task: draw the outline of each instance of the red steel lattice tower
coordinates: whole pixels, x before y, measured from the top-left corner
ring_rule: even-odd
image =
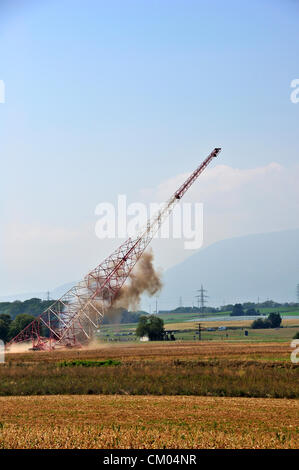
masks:
[[[7,344],[7,350],[13,344],[24,342],[31,342],[32,349],[41,350],[49,350],[60,347],[79,347],[89,342],[95,331],[99,329],[105,314],[112,305],[113,301],[129,276],[133,268],[140,258],[165,219],[169,216],[175,206],[201,173],[206,168],[213,158],[218,156],[221,148],[215,148],[201,164],[187,179],[173,195],[149,221],[144,229],[134,239],[130,238],[93,270],[86,275],[84,279],[72,288],[31,323]]]

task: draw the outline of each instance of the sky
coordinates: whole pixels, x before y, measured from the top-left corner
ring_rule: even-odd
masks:
[[[117,247],[121,240],[100,240],[95,236],[96,206],[102,202],[116,203],[119,194],[125,194],[130,202],[164,201],[214,147],[222,147],[222,152],[187,194],[186,201],[204,203],[204,247],[220,239],[249,234],[299,228],[299,161],[299,104],[291,101],[291,81],[299,77],[299,2],[293,0],[213,1],[173,0],[85,0],[2,1],[0,5],[0,78],[5,84],[5,103],[0,103],[0,144],[1,166],[0,202],[0,296],[24,292],[50,291],[59,285],[79,279]],[[185,250],[182,241],[154,240],[155,263],[164,270],[191,255],[193,250]]]

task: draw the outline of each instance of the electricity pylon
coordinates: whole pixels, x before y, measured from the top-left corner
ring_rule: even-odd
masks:
[[[201,283],[201,288],[196,292],[199,292],[199,295],[196,296],[198,304],[198,309],[200,306],[201,313],[205,312],[204,311],[205,304],[208,297],[206,294],[207,290],[204,289],[202,284]]]

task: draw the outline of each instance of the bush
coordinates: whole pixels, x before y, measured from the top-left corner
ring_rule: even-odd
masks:
[[[297,332],[296,333],[293,338],[294,339],[299,339],[299,331]]]
[[[270,313],[268,317],[264,320],[260,318],[253,321],[250,328],[255,329],[276,328],[279,328],[281,323],[282,319],[279,313],[272,313],[274,312]]]
[[[77,366],[90,367],[111,366],[121,365],[121,362],[116,360],[109,359],[107,360],[100,361],[86,360],[79,360],[63,361],[57,364],[58,366],[63,367],[72,367]]]
[[[271,326],[268,320],[264,320],[259,318],[259,319],[254,320],[251,325],[251,328],[254,329],[261,329],[270,328]]]

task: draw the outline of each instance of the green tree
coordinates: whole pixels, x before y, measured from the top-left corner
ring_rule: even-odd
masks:
[[[164,325],[164,321],[160,318],[156,316],[152,315],[148,317],[142,315],[139,319],[138,325],[136,329],[136,336],[140,337],[147,336],[152,341],[163,340],[165,335]]]
[[[155,316],[151,316],[149,320],[149,326],[148,335],[150,340],[152,341],[163,340],[164,338],[165,333],[164,326],[164,321],[160,318]]]
[[[252,308],[248,308],[246,311],[246,315],[248,316],[259,315],[259,311],[258,311],[254,308],[250,307]]]
[[[136,330],[136,336],[140,337],[147,336],[148,336],[148,326],[147,317],[145,316],[141,316],[139,319],[139,321]]]
[[[243,316],[244,314],[244,312],[242,304],[238,303],[233,306],[232,314],[231,312],[230,316]]]
[[[267,319],[264,320],[260,318],[252,322],[251,328],[255,329],[270,328],[279,328],[282,320],[281,317],[279,313],[270,313],[267,318]]]
[[[0,314],[0,339],[4,341],[4,342],[8,341],[9,337],[9,330],[11,322],[11,318],[9,315],[5,314]]]
[[[0,302],[0,314],[9,314],[13,321],[17,315],[25,313],[36,316],[40,315],[43,311],[47,309],[53,302],[53,300],[48,300],[50,301],[42,300],[37,298],[33,298],[27,300],[23,302],[19,301],[9,302]]]
[[[15,337],[17,335],[27,326],[34,320],[35,320],[35,317],[31,315],[27,314],[18,314],[15,319],[11,322],[9,330],[9,338],[11,339]]]
[[[274,328],[279,328],[281,324],[282,320],[282,319],[279,313],[275,313],[273,312],[268,315],[268,321],[271,323],[271,327]]]

